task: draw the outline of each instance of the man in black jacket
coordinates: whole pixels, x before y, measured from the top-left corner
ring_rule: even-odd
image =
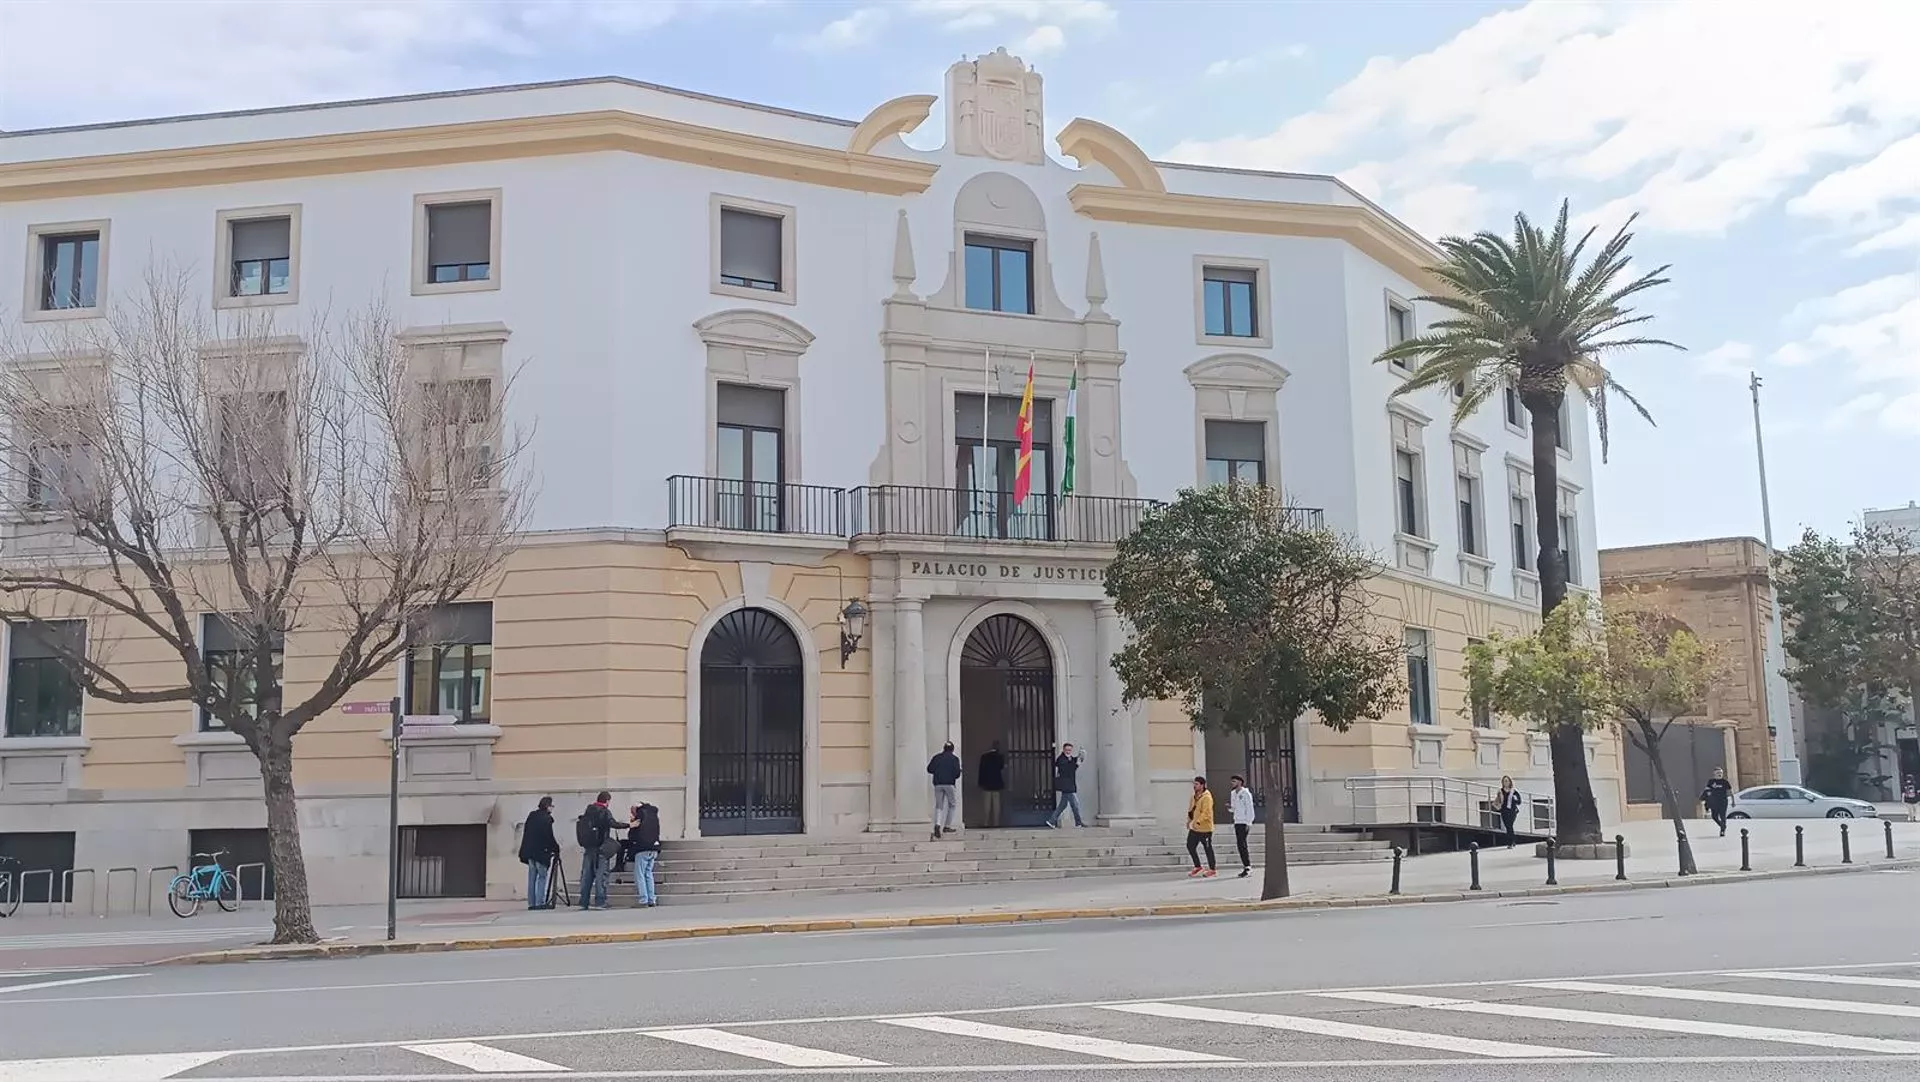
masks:
[[[1731,785],[1726,779],[1723,768],[1715,768],[1712,776],[1701,793],[1701,799],[1710,817],[1717,825],[1721,837],[1725,836],[1730,803],[1733,795]]]
[[[549,796],[543,796],[525,821],[518,857],[528,868],[527,891],[528,909],[533,910],[551,909],[551,870],[553,862],[561,850],[554,832],[554,820],[550,809],[554,800]]]
[[[981,756],[978,764],[977,785],[983,796],[982,826],[999,827],[1003,825],[1003,794],[1005,787],[1005,757],[999,741],[994,740],[988,751]]]
[[[1066,811],[1071,808],[1076,827],[1085,827],[1077,794],[1077,772],[1083,762],[1072,743],[1065,743],[1053,764],[1053,787],[1056,794],[1056,809],[1047,826],[1057,829]]]
[[[927,770],[932,779],[934,796],[931,840],[940,840],[944,830],[950,832],[956,824],[958,807],[958,782],[963,772],[963,766],[954,751],[954,745],[950,741],[929,762]]]
[[[610,792],[602,791],[597,794],[596,802],[588,807],[576,824],[577,841],[583,850],[580,878],[580,908],[584,911],[594,908],[608,909],[608,899],[610,850],[618,850],[618,841],[608,844],[613,832],[630,824],[616,822],[608,806],[611,799]]]

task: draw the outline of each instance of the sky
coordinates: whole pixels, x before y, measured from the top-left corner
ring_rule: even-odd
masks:
[[[240,3],[169,0],[0,0],[0,130],[611,74],[852,120],[901,93],[940,93],[948,64],[1003,45],[1041,70],[1051,132],[1080,115],[1119,127],[1156,159],[1337,175],[1428,236],[1509,227],[1514,212],[1549,218],[1569,198],[1578,222],[1610,232],[1636,213],[1636,264],[1671,264],[1672,284],[1643,297],[1654,333],[1688,347],[1619,357],[1615,375],[1647,405],[1656,424],[1616,413],[1610,461],[1595,468],[1603,547],[1762,533],[1749,372],[1760,374],[1775,539],[1784,546],[1806,527],[1842,534],[1863,509],[1920,500],[1920,63],[1920,0],[1679,0],[1641,3],[1178,0],[684,0],[473,2],[466,0],[250,0]],[[911,141],[939,143],[938,114]],[[75,52],[51,42],[87,42],[78,78]]]

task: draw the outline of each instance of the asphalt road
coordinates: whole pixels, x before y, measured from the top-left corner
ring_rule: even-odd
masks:
[[[1051,1073],[1079,1078],[1288,1079],[1396,1082],[1530,1082],[1544,1076],[1602,1082],[1662,1082],[1703,1077],[1909,1082],[1920,1069],[1920,873],[1868,873],[1684,890],[1273,915],[827,934],[243,965],[54,973],[0,980],[0,1082],[147,1082],[170,1078],[370,1080],[563,1077],[589,1079],[905,1076],[969,1081]]]

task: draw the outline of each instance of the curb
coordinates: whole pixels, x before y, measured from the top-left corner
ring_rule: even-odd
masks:
[[[248,947],[189,954],[154,963],[161,965],[204,965],[259,961],[281,961],[644,942],[752,935],[998,925],[1072,920],[1244,915],[1256,913],[1313,911],[1626,892],[1649,889],[1691,887],[1872,871],[1920,869],[1920,857],[1888,861],[1741,873],[1703,873],[1689,877],[1405,895],[1376,895],[1340,898],[1291,898],[1268,901],[1179,903],[1081,908],[1056,908],[912,916],[769,921],[609,932],[575,932],[483,938]]]

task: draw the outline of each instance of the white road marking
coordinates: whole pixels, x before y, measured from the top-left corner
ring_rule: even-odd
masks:
[[[1920,989],[1920,980],[1914,979],[1816,973],[1804,973],[1774,970],[1758,971],[1728,971],[1725,976],[1747,979],[1773,980],[1879,988],[1908,989]]]
[[[1487,929],[1502,930],[1524,927],[1551,927],[1575,925],[1639,921],[1663,919],[1660,914],[1631,916],[1512,922],[1472,925],[1470,929],[1479,930]]]
[[[723,1052],[791,1067],[879,1067],[887,1064],[869,1059],[706,1028],[686,1028],[649,1031],[649,1036],[690,1046]]]
[[[430,1044],[418,1044],[402,1046],[408,1050],[477,1072],[493,1074],[537,1072],[567,1072],[568,1068],[531,1057],[470,1042],[441,1042]]]
[[[0,1082],[161,1082],[186,1071],[212,1063],[228,1055],[222,1052],[202,1052],[47,1059],[0,1062]]]
[[[1112,1005],[1105,1009],[1160,1018],[1217,1023],[1294,1032],[1502,1059],[1567,1059],[1603,1057],[1599,1053],[1536,1045],[1526,1045],[1364,1025],[1321,1018],[1226,1010],[1161,1002]]]
[[[693,974],[788,969],[865,964],[1048,953],[1054,948],[1017,949],[861,957],[768,963],[641,970],[600,971],[573,973],[352,984],[206,990],[62,997],[15,1001],[8,1006],[30,1003],[51,1003],[68,1004],[156,999],[197,998],[376,991],[381,990],[579,980],[611,980]]]
[[[1318,994],[1325,998],[1510,1018],[1521,1018],[1767,1042],[1889,1054],[1920,1055],[1920,1042],[1768,1027],[1599,1012],[1512,1002],[1491,1003],[1392,993],[1344,992]]]
[[[0,995],[18,992],[129,979],[146,975],[137,973],[115,974],[91,976],[7,986],[0,986]]]
[[[1690,989],[1574,981],[1525,982],[1524,987],[1579,993],[1604,994],[1692,1002],[1712,1003],[1885,1017],[1920,1018],[1920,1007],[1895,1004],[1844,1001],[1723,991],[1715,989]]]
[[[0,951],[52,949],[70,949],[115,946],[161,946],[182,943],[207,943],[230,939],[258,937],[272,933],[272,926],[255,927],[232,927],[162,930],[132,930],[112,932],[88,932],[20,935],[0,939]]]
[[[1231,1057],[1110,1040],[1075,1034],[1017,1028],[941,1016],[884,1019],[883,1024],[949,1035],[974,1038],[1082,1054],[1130,1063],[1184,1063],[1228,1061]]]

